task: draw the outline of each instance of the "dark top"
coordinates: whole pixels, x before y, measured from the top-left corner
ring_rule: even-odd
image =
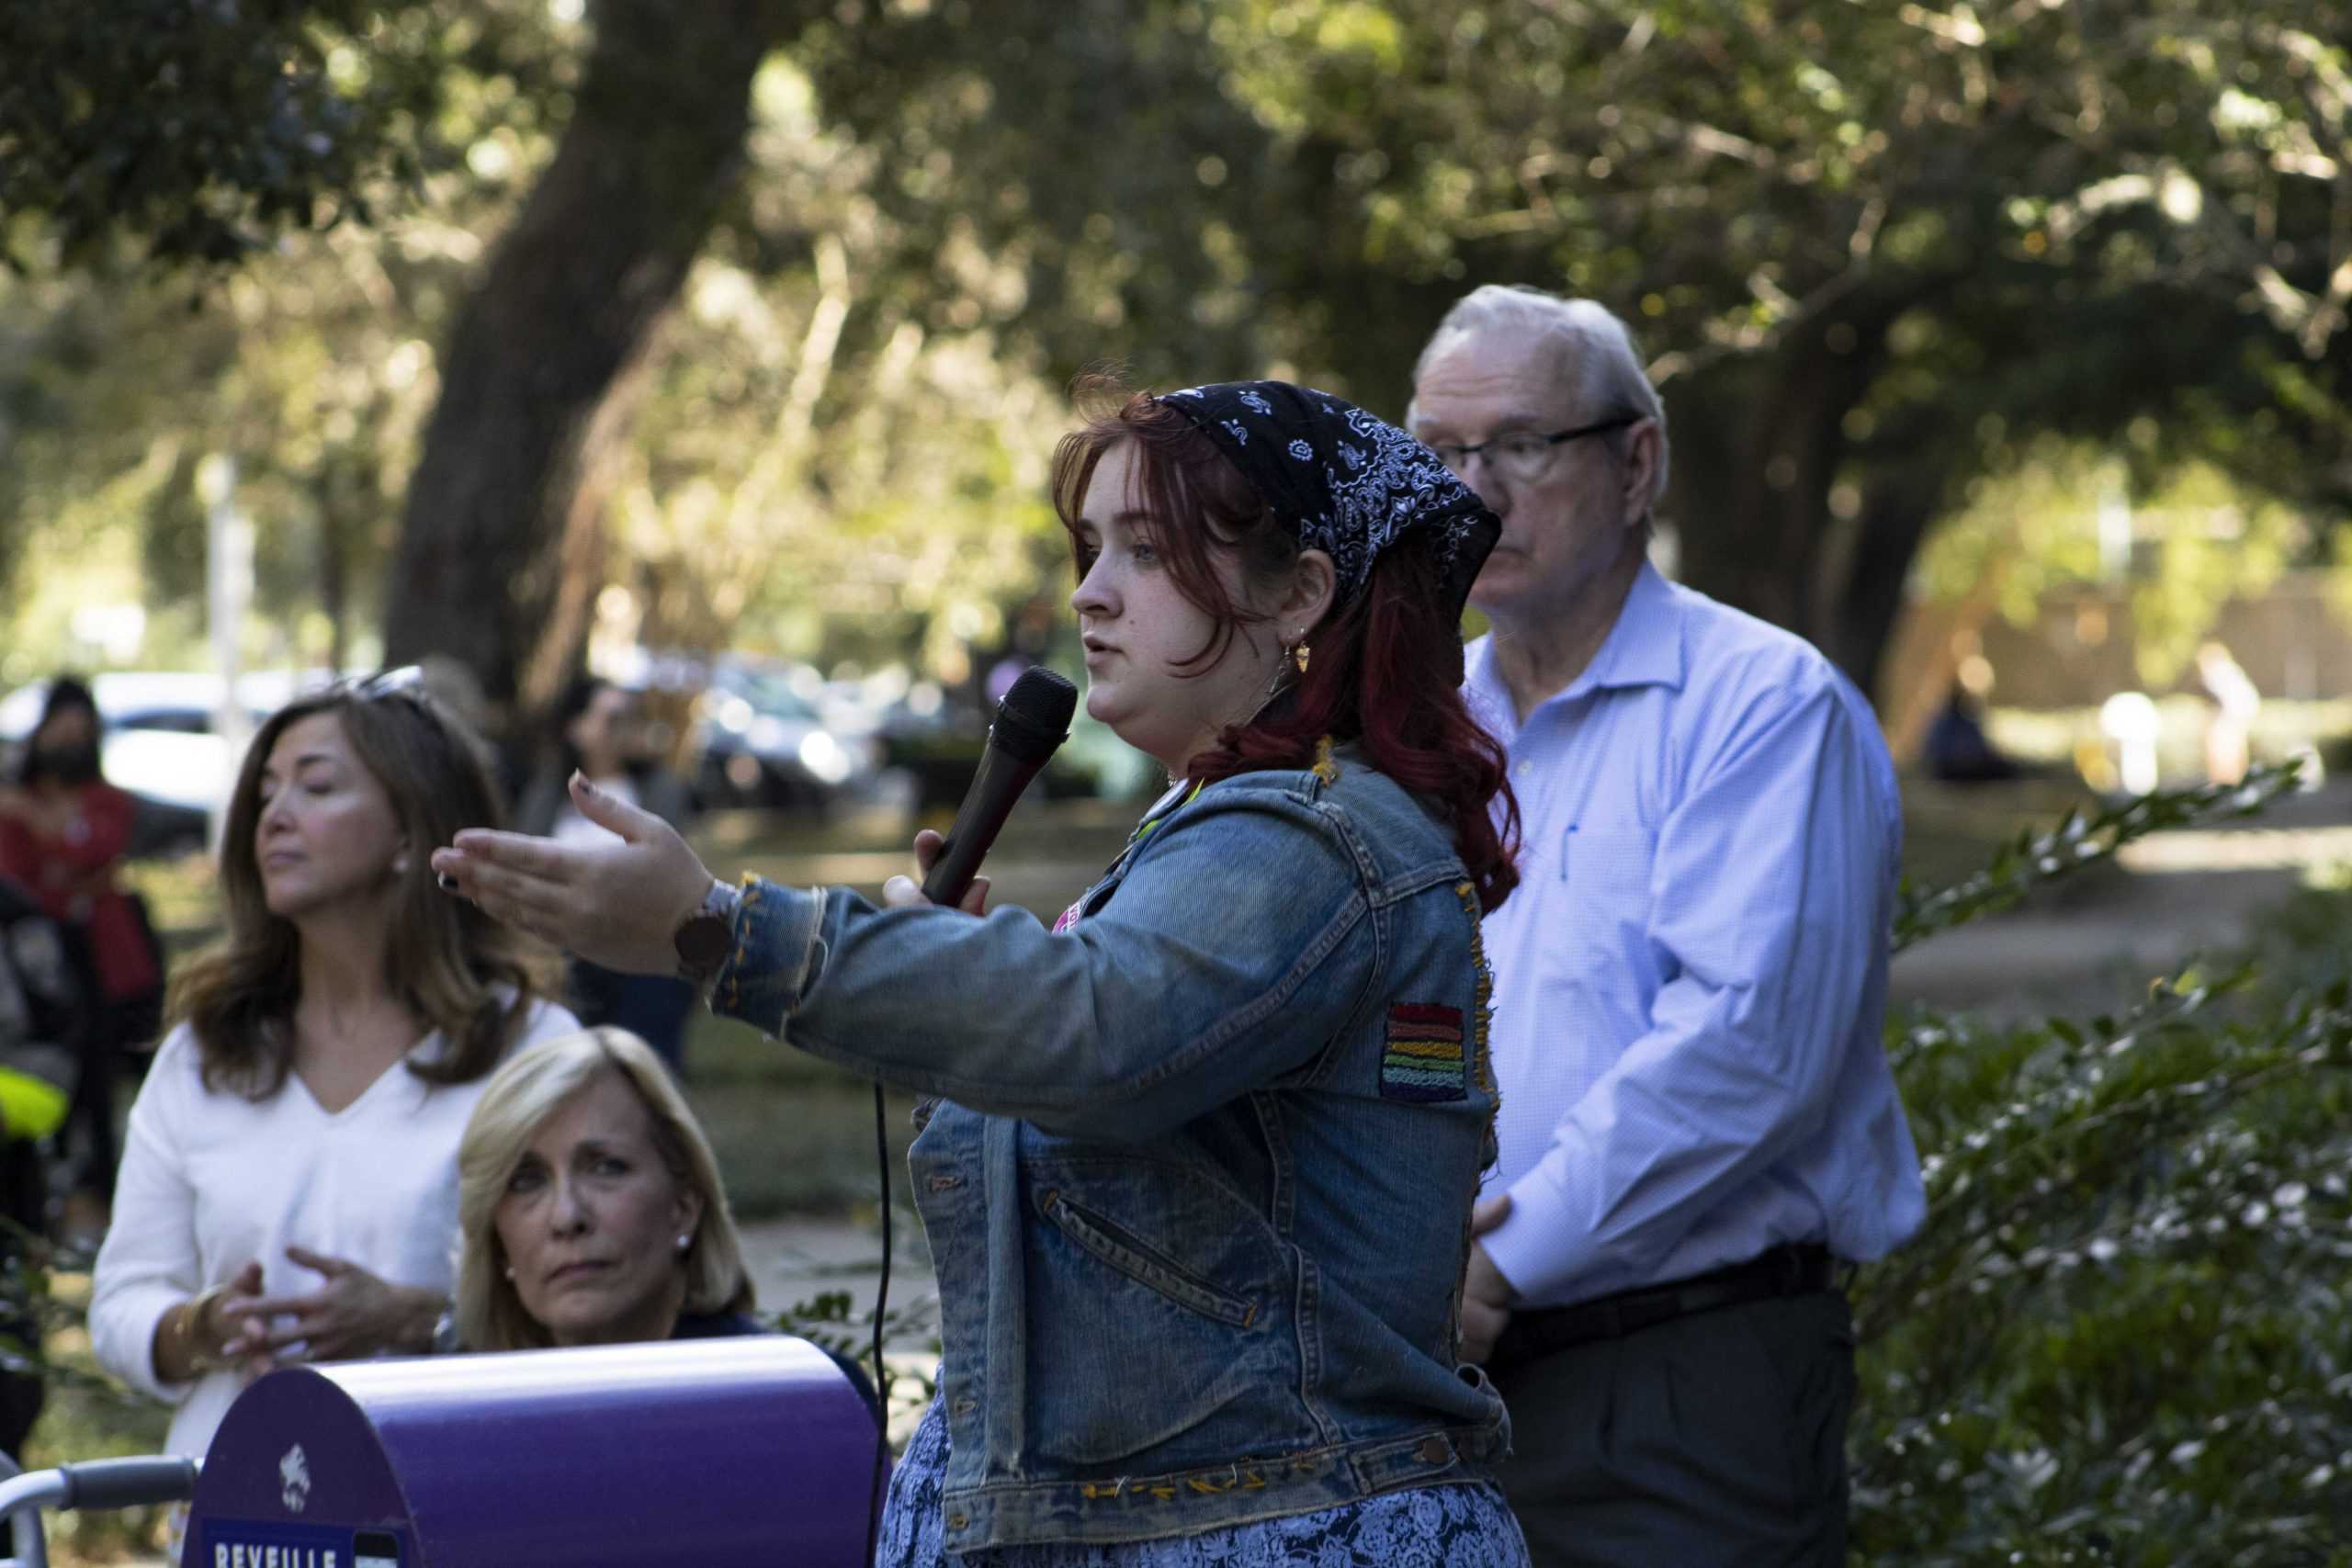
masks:
[[[722,1311],[712,1313],[682,1313],[674,1325],[671,1339],[681,1340],[770,1334],[775,1331],[746,1312]]]

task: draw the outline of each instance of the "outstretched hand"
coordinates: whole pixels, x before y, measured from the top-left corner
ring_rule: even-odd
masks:
[[[931,902],[922,896],[919,876],[927,876],[938,858],[945,840],[938,831],[926,829],[917,834],[912,845],[919,873],[918,879],[901,875],[889,878],[882,889],[884,904],[892,907],[928,907]],[[984,914],[991,880],[985,876],[976,876],[957,907],[975,916]]]
[[[679,967],[673,934],[707,897],[714,878],[680,835],[661,818],[599,791],[576,771],[570,781],[571,800],[585,818],[618,836],[618,841],[568,842],[492,829],[469,829],[458,833],[452,846],[435,851],[431,860],[443,889],[473,901],[487,913],[604,967],[630,973],[672,975]]]

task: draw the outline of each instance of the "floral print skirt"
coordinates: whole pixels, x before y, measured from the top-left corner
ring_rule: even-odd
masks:
[[[942,1494],[950,1449],[945,1419],[935,1402],[926,1413],[891,1481],[876,1568],[1527,1568],[1529,1558],[1521,1533],[1499,1490],[1491,1482],[1408,1488],[1314,1512],[1222,1528],[1185,1537],[1107,1545],[1073,1543],[1017,1545],[949,1555],[942,1544]]]

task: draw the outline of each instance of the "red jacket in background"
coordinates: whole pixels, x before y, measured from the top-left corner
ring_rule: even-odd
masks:
[[[0,871],[30,891],[49,915],[83,931],[89,944],[98,987],[108,1000],[141,996],[159,987],[162,978],[144,928],[128,896],[115,886],[113,871],[130,838],[136,807],[130,795],[100,779],[78,786],[75,816],[62,835],[39,835],[24,823],[0,817]]]

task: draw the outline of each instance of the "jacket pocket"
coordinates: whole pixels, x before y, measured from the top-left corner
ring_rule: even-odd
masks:
[[[1224,1290],[1187,1269],[1108,1218],[1073,1203],[1059,1190],[1048,1190],[1038,1200],[1041,1212],[1072,1242],[1131,1280],[1156,1292],[1178,1304],[1230,1325],[1247,1328],[1255,1321],[1257,1303]]]

